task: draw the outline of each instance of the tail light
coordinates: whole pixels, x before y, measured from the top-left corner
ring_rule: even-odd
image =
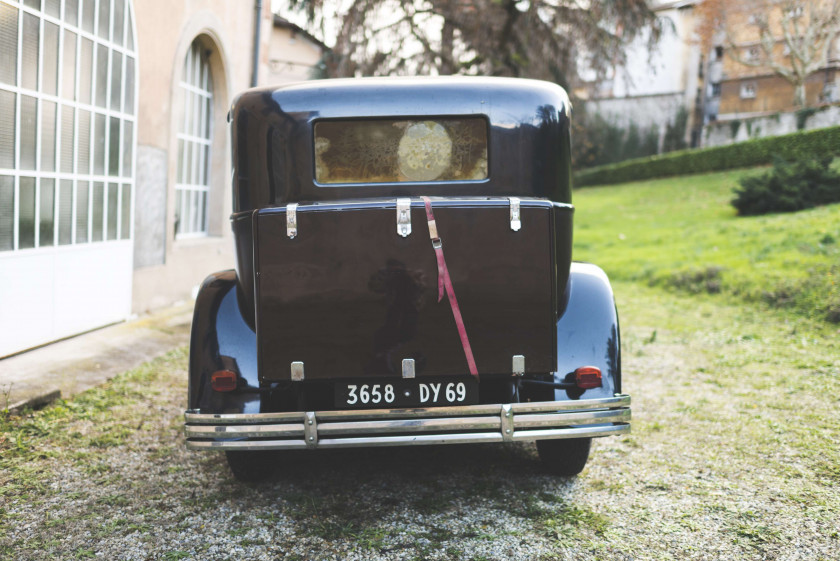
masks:
[[[588,389],[602,386],[602,376],[599,368],[591,366],[585,366],[576,369],[574,373],[575,375],[575,382],[577,386],[582,389]]]
[[[220,392],[227,392],[235,390],[238,384],[238,377],[235,372],[228,370],[222,370],[213,373],[211,377],[211,386],[213,390]]]

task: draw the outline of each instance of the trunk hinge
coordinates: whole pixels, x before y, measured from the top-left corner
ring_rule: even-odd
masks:
[[[409,236],[412,230],[411,225],[411,198],[398,198],[396,201],[397,223],[397,232],[400,236],[405,237]]]
[[[519,231],[521,227],[520,199],[516,197],[509,197],[510,209],[510,226],[513,231]]]
[[[296,237],[298,232],[297,225],[296,212],[298,205],[297,203],[291,203],[286,206],[287,236],[292,239]]]

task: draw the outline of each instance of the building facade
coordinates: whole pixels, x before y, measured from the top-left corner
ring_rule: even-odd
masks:
[[[228,218],[231,210],[229,138],[225,116],[236,93],[251,86],[256,71],[260,84],[269,81],[270,60],[284,58],[283,42],[293,31],[276,25],[267,3],[200,0],[187,3],[151,0],[0,0],[0,357],[187,299],[208,272],[233,267],[233,250]],[[292,50],[301,66],[319,61],[321,45],[314,49]]]
[[[726,7],[726,31],[717,32],[710,45],[704,95],[704,122],[729,121],[794,111],[803,107],[797,107],[795,86],[773,69],[767,61],[770,57],[784,67],[793,67],[790,43],[797,45],[811,24],[809,19],[831,14],[829,0],[812,0],[793,4],[776,3],[734,2]],[[801,44],[804,58],[824,58],[823,63],[804,80],[804,107],[816,107],[840,102],[840,39],[825,43]],[[753,8],[760,4],[766,4],[758,15]]]
[[[626,65],[617,67],[608,79],[596,84],[586,104],[587,111],[592,111],[616,126],[628,131],[632,127],[644,131],[652,131],[658,138],[658,149],[662,151],[667,129],[676,125],[680,119],[679,129],[683,131],[682,145],[695,145],[699,137],[698,107],[702,100],[702,81],[703,57],[695,36],[695,7],[700,0],[660,1],[650,3],[656,15],[663,23],[663,32],[660,39],[652,50],[648,48],[648,38],[646,34],[635,40],[626,50]]]

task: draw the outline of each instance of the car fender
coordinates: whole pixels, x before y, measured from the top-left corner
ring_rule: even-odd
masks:
[[[188,403],[191,410],[199,410],[204,413],[256,413],[260,411],[261,392],[258,376],[256,334],[246,321],[241,311],[236,285],[236,276],[233,270],[212,273],[202,284],[196,299],[190,343]],[[238,391],[228,392],[214,391],[211,386],[211,375],[220,370],[231,370],[238,374]]]
[[[569,281],[564,296],[566,301],[563,314],[557,321],[557,369],[554,375],[555,384],[573,380],[575,369],[584,366],[594,366],[600,368],[602,375],[602,387],[584,390],[574,389],[570,390],[556,389],[554,400],[609,397],[621,392],[621,367],[620,330],[613,292],[606,274],[598,267],[592,264],[574,262],[571,266]]]

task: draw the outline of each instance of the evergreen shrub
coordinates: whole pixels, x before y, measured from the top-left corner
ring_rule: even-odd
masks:
[[[828,204],[840,201],[840,174],[831,168],[832,156],[826,156],[815,159],[806,159],[790,162],[777,158],[772,169],[758,176],[743,177],[740,181],[740,188],[736,189],[732,204],[742,216],[760,215],[777,212],[791,212]]]

